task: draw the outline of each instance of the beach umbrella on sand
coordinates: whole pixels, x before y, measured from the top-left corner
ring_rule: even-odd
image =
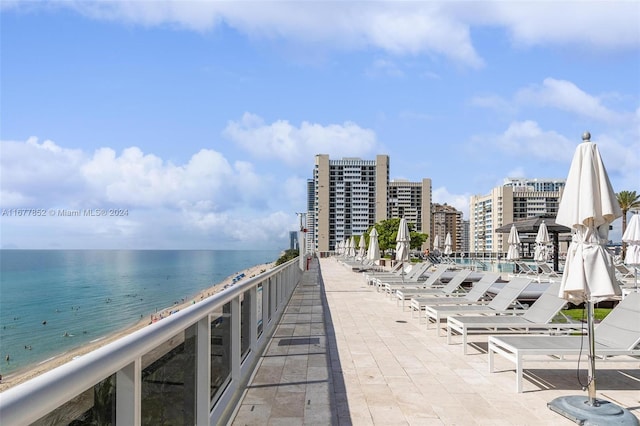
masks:
[[[625,410],[607,402],[596,400],[594,318],[593,313],[594,303],[616,297],[621,293],[616,279],[613,258],[606,250],[605,244],[608,240],[609,225],[622,214],[596,144],[590,142],[590,134],[586,131],[583,135],[583,142],[576,148],[557,213],[556,223],[572,228],[572,242],[569,246],[560,288],[560,296],[573,303],[578,304],[585,302],[587,306],[587,321],[589,356],[588,389],[588,397],[580,396],[558,397],[548,404],[549,408],[573,420],[580,419],[588,424],[638,424],[637,419],[629,413],[636,423],[624,422]]]
[[[374,262],[380,259],[380,253],[378,239],[378,234],[375,226],[371,231],[369,237],[369,244],[367,254],[367,260]]]
[[[520,259],[520,239],[515,225],[512,225],[507,241],[509,246],[508,249],[506,259],[514,261]]]
[[[359,254],[357,254],[360,259],[364,259],[366,252],[366,246],[365,242],[364,235],[361,235],[359,240],[358,253]]]
[[[546,262],[548,259],[548,245],[550,241],[548,230],[546,225],[544,221],[540,225],[535,240],[536,244],[534,254],[534,259],[539,262]]]
[[[640,212],[636,212],[631,218],[625,232],[622,237],[622,241],[627,243],[626,255],[624,261],[628,265],[633,266],[637,269],[640,264]],[[637,270],[634,269],[635,286],[637,289]]]
[[[444,246],[444,254],[448,256],[452,253],[452,243],[451,236],[449,232],[447,232],[447,234],[445,238]]]

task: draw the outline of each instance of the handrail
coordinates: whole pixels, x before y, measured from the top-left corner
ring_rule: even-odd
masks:
[[[30,423],[40,418],[110,375],[119,371],[162,343],[206,317],[216,309],[239,297],[245,292],[267,281],[272,277],[285,273],[290,267],[297,267],[297,258],[280,266],[256,276],[237,283],[212,296],[179,311],[169,316],[99,348],[5,391],[0,394],[0,419],[3,424],[19,424]]]

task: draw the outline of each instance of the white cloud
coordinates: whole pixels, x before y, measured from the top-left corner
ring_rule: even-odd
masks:
[[[520,156],[525,155],[529,158],[535,158],[547,161],[564,162],[571,159],[576,143],[561,135],[554,131],[546,131],[542,130],[537,122],[530,120],[524,121],[512,122],[506,130],[500,135],[492,135],[484,138],[484,142],[486,142],[509,156]]]
[[[288,245],[288,230],[295,229],[295,211],[305,205],[306,195],[302,181],[290,181],[284,186],[299,185],[300,191],[291,192],[274,182],[274,176],[257,174],[252,164],[243,160],[231,164],[220,152],[204,149],[196,153],[184,164],[172,164],[153,154],[146,154],[136,147],[127,148],[119,154],[110,148],[100,148],[90,155],[78,150],[69,150],[50,141],[39,143],[34,137],[24,142],[3,141],[0,159],[2,175],[2,208],[72,209],[123,209],[128,213],[123,216],[89,217],[51,217],[34,218],[2,217],[3,246],[34,247],[29,235],[37,235],[35,247],[90,248],[211,248],[222,247],[244,248],[248,247],[279,248]]]
[[[240,121],[230,121],[222,134],[240,146],[254,157],[260,159],[275,159],[291,166],[307,165],[310,158],[317,154],[322,153],[328,154],[332,157],[355,157],[366,156],[376,151],[378,147],[375,134],[372,130],[364,129],[351,122],[346,122],[342,124],[332,124],[325,126],[315,123],[303,122],[299,127],[295,127],[286,120],[279,120],[267,125],[262,118],[250,113],[245,113]]]
[[[621,121],[622,116],[607,108],[603,105],[600,99],[585,92],[573,83],[565,80],[559,80],[552,78],[546,78],[541,85],[537,85],[522,89],[516,93],[515,98],[518,103],[523,104],[529,103],[545,107],[551,107],[580,115],[600,121],[611,122]]]
[[[616,49],[637,48],[640,43],[640,28],[637,24],[638,14],[638,2],[585,2],[580,0],[520,2],[491,1],[469,2],[373,2],[309,2],[305,1],[273,2],[162,1],[52,0],[48,2],[16,1],[3,2],[3,9],[14,9],[20,7],[27,10],[53,5],[72,9],[92,19],[115,21],[144,26],[166,26],[201,32],[211,31],[223,23],[254,40],[273,40],[287,43],[341,50],[378,49],[393,55],[431,55],[442,56],[453,62],[476,68],[483,66],[484,62],[474,47],[471,38],[472,29],[485,27],[502,28],[511,35],[514,44],[524,46],[550,45],[582,47],[586,53],[594,48],[606,52]]]
[[[504,1],[482,2],[484,11],[478,11],[488,22],[504,26],[512,36],[514,43],[525,46],[548,45],[572,45],[588,49],[595,48],[600,50],[637,48],[640,43],[640,26],[638,26],[639,7],[636,1],[604,2],[600,1],[566,0],[562,1],[548,0],[525,2],[508,2]]]
[[[394,55],[409,55],[436,54],[467,66],[480,67],[483,62],[471,44],[468,25],[446,12],[439,2],[422,3],[370,2],[224,2],[204,1],[194,2],[172,1],[120,1],[116,2],[104,0],[90,1],[54,0],[47,3],[69,8],[93,19],[118,21],[145,26],[167,26],[201,32],[210,31],[223,23],[255,40],[274,40],[303,45],[324,46],[338,50],[354,50],[375,48]]]
[[[465,219],[469,219],[469,205],[471,194],[466,193],[462,194],[454,194],[450,193],[446,187],[439,187],[434,189],[432,193],[432,198],[434,203],[445,204],[455,207],[459,211],[463,212],[463,216]]]
[[[48,140],[39,143],[36,137],[32,137],[25,141],[1,141],[0,172],[3,193],[2,204],[7,207],[15,207],[24,206],[24,203],[43,203],[69,192],[78,192],[83,190],[84,183],[78,167],[86,161],[86,155],[78,150],[65,149]]]

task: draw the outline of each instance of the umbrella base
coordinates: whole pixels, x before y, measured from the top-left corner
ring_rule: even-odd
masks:
[[[588,397],[584,396],[565,396],[556,398],[547,405],[549,409],[571,420],[580,425],[623,425],[636,426],[640,424],[637,418],[627,410],[613,403],[603,400],[596,399],[597,405],[588,405]]]

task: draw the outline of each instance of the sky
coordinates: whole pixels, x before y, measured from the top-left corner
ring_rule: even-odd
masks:
[[[487,194],[507,177],[566,179],[575,147],[589,130],[600,151],[615,192],[640,190],[640,1],[409,1],[72,1],[0,1],[0,244],[1,248],[52,249],[282,249],[289,245],[289,232],[298,228],[297,212],[306,210],[306,180],[312,177],[315,154],[373,160],[378,153],[390,155],[390,179],[433,180],[433,202],[454,205],[469,219],[469,196]],[[620,219],[609,236],[620,241]]]

